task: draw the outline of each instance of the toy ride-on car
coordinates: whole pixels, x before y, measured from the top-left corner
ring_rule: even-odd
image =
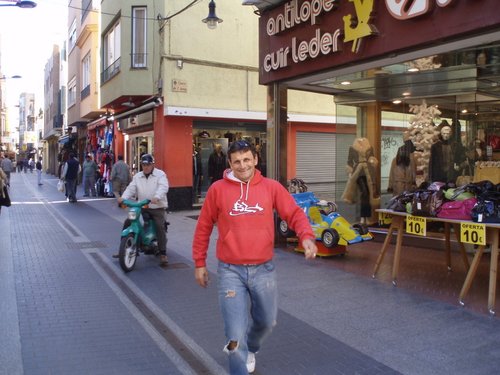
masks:
[[[321,242],[326,248],[332,248],[338,245],[343,245],[354,244],[373,239],[373,235],[369,231],[365,224],[356,224],[352,225],[336,211],[336,205],[332,202],[317,199],[312,192],[304,192],[292,194],[298,206],[302,208],[308,218],[317,240]],[[285,221],[278,218],[278,231],[282,237],[292,237],[294,234]]]

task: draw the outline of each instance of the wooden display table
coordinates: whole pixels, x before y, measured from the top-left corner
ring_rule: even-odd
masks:
[[[464,305],[463,300],[468,292],[474,278],[483,253],[485,248],[485,245],[480,245],[474,256],[472,263],[470,267],[466,252],[463,244],[460,240],[460,224],[465,223],[478,224],[471,221],[456,220],[450,219],[443,219],[435,217],[425,217],[426,221],[443,222],[445,227],[445,253],[448,270],[451,270],[451,261],[450,228],[453,226],[455,234],[465,266],[468,270],[467,275],[459,296],[459,304]],[[392,222],[390,226],[375,265],[373,273],[374,278],[384,257],[391,240],[393,231],[397,231],[397,237],[392,272],[393,285],[397,286],[397,279],[402,248],[403,234],[405,230],[405,221],[409,214],[385,209],[376,209],[377,212],[392,216]],[[486,226],[486,243],[491,244],[491,252],[488,303],[488,309],[490,314],[494,314],[496,292],[499,245],[499,240],[500,224],[481,223]]]

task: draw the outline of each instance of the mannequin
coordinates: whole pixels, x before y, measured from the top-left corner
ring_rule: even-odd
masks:
[[[378,161],[374,156],[373,149],[367,138],[357,138],[349,149],[346,171],[348,176],[346,187],[341,199],[347,203],[351,204],[355,203],[357,190],[359,190],[361,207],[361,222],[365,224],[372,215],[372,205],[376,205],[379,199],[378,184],[376,180],[376,171],[375,169],[378,165]]]
[[[450,182],[455,183],[458,173],[464,161],[462,149],[459,144],[451,140],[452,132],[452,127],[445,122],[445,123],[441,125],[439,140],[431,146],[431,151],[429,165],[429,181],[433,182],[437,181],[446,183]]]
[[[395,158],[393,159],[390,170],[388,187],[387,191],[392,193],[393,196],[398,195],[405,191],[410,191],[415,189],[416,185],[416,166],[413,153],[416,149],[411,140],[407,140],[403,146],[399,147]]]

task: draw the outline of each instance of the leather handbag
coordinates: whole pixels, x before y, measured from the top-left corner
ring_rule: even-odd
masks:
[[[436,216],[439,209],[443,203],[444,199],[444,194],[443,190],[433,191],[427,190],[415,191],[411,206],[411,210],[410,214],[417,216],[423,216],[432,217]]]
[[[399,212],[406,212],[406,204],[412,201],[413,199],[413,194],[414,193],[405,191],[400,194],[391,198],[387,204],[387,209],[388,209]]]
[[[477,198],[471,198],[460,201],[451,201],[443,203],[436,217],[448,219],[467,220],[471,220],[471,213],[473,208],[477,202]]]
[[[472,220],[475,222],[484,223],[500,223],[500,192],[490,191],[491,192],[486,192],[479,196],[478,196],[476,205],[472,208],[471,213]]]

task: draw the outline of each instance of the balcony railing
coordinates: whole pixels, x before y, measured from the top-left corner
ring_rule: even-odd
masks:
[[[146,68],[147,66],[147,53],[134,53],[136,54],[131,54],[131,67],[134,68]]]
[[[112,78],[120,72],[120,63],[121,59],[119,58],[118,58],[101,73],[101,84],[105,83],[106,82]]]

